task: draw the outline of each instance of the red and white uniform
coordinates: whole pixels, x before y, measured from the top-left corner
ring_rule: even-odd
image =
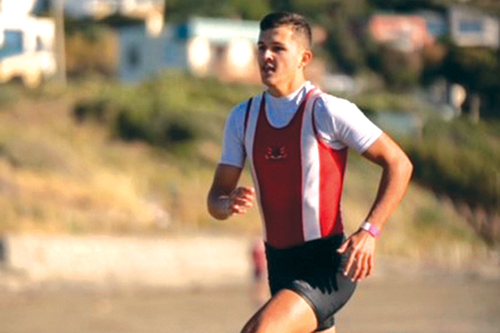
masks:
[[[361,152],[367,149],[381,134],[381,130],[367,119],[352,103],[322,93],[309,83],[294,93],[284,98],[276,98],[267,93],[260,94],[253,98],[245,127],[246,102],[239,105],[232,112],[226,124],[221,164],[243,167],[246,156],[250,162],[261,214],[265,225],[265,239],[268,244],[276,248],[286,248],[312,240],[343,233],[340,204],[348,147],[350,146]]]

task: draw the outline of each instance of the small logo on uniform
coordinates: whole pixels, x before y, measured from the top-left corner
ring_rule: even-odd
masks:
[[[274,161],[281,160],[285,159],[288,155],[286,149],[286,147],[281,145],[277,145],[272,147],[268,147],[265,155],[265,159]]]

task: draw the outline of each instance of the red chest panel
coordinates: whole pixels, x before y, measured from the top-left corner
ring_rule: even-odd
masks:
[[[253,159],[260,190],[260,200],[265,221],[267,240],[278,246],[283,247],[283,245],[296,244],[303,242],[302,225],[302,182],[301,159],[301,132],[305,103],[305,99],[301,104],[289,124],[282,128],[276,129],[268,121],[265,109],[265,99],[263,95],[259,113],[253,148]]]
[[[313,110],[308,101],[314,90],[310,90],[298,108],[290,122],[285,127],[275,128],[270,124],[266,114],[265,97],[263,95],[258,113],[253,141],[252,160],[255,180],[258,184],[261,211],[264,221],[267,243],[278,248],[285,248],[303,243],[310,240],[344,232],[343,231],[340,212],[340,200],[347,154],[347,150],[334,150],[318,139],[314,123]]]

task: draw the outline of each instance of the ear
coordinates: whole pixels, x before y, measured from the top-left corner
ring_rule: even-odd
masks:
[[[308,66],[311,62],[313,58],[313,54],[311,50],[310,49],[307,49],[303,50],[301,58],[299,64],[299,68],[303,69]]]

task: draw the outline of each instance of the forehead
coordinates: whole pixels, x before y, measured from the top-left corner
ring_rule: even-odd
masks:
[[[259,43],[289,43],[295,41],[294,36],[294,31],[291,27],[287,26],[281,26],[275,28],[267,29],[260,32],[259,37]]]

